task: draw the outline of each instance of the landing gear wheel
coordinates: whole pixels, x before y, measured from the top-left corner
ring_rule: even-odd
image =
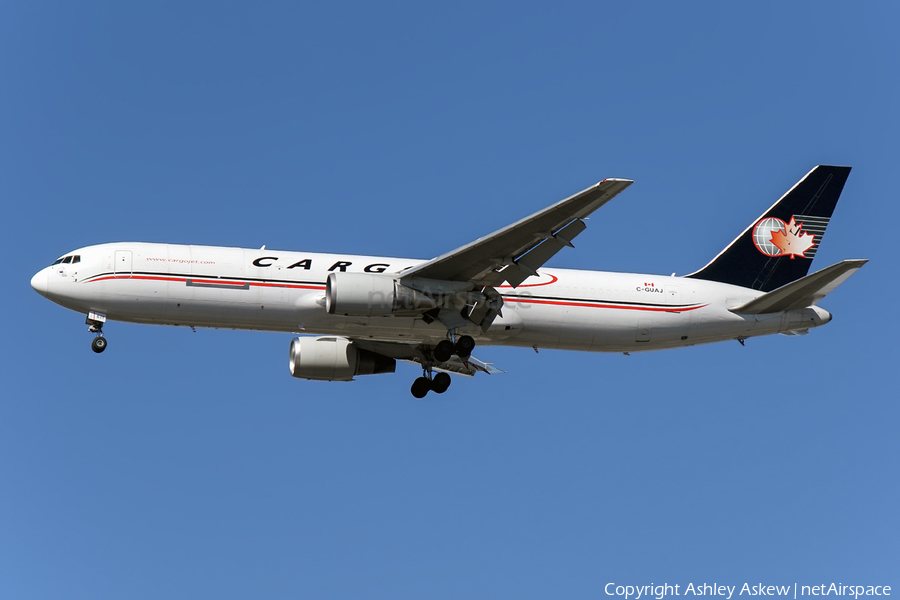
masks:
[[[467,335],[459,337],[456,343],[455,348],[457,355],[462,359],[468,358],[475,346],[475,342],[473,338]]]
[[[451,381],[451,377],[446,373],[441,372],[435,375],[431,383],[431,388],[435,393],[440,394],[444,393],[450,385]]]
[[[455,348],[452,342],[448,340],[441,340],[436,346],[433,351],[433,356],[436,362],[442,363],[449,360],[455,352]]]
[[[411,387],[411,392],[414,397],[420,399],[425,397],[431,388],[431,381],[425,377],[418,377],[413,383]]]
[[[105,350],[107,346],[107,342],[105,338],[101,336],[97,336],[99,337],[95,337],[91,344],[92,350],[96,353],[101,353]]]

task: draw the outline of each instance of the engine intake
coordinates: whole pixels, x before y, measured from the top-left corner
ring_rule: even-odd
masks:
[[[292,340],[290,347],[290,360],[289,365],[292,376],[311,380],[350,381],[357,375],[363,375],[395,372],[396,364],[395,359],[362,349],[347,338],[328,336],[319,337],[299,337]]]
[[[360,273],[333,272],[329,274],[326,283],[326,309],[329,314],[361,316],[383,316],[405,311],[425,311],[437,307],[436,299],[401,284],[389,275]]]

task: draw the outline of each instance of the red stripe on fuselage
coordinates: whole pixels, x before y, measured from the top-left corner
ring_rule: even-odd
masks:
[[[88,283],[99,281],[128,279],[187,283],[188,279],[193,283],[223,285],[266,287],[276,287],[295,289],[322,290],[326,289],[324,285],[275,283],[254,281],[241,281],[213,279],[198,279],[179,277],[136,275],[109,275],[86,281]],[[691,311],[708,306],[707,304],[686,307],[646,306],[625,305],[613,303],[605,303],[601,301],[575,301],[553,300],[507,296],[503,296],[504,302],[579,307],[676,313]]]
[[[549,281],[538,283],[525,284],[521,284],[516,288],[537,287],[544,286],[553,284],[558,281],[558,277],[549,273],[544,273],[553,279]],[[513,288],[513,286],[509,285],[498,285],[494,288]]]
[[[195,279],[191,278],[192,283],[223,285],[229,285],[242,286],[246,285],[258,287],[280,287],[296,289],[302,289],[325,290],[325,285],[311,285],[242,281],[225,281],[218,279]],[[110,276],[99,277],[86,282],[87,283],[109,280],[122,280],[126,279],[137,280],[146,280],[172,282],[180,282],[187,283],[188,278],[138,275],[116,275]]]
[[[600,302],[593,303],[535,299],[531,298],[509,297],[504,297],[504,302],[511,302],[565,306],[599,308],[661,312],[677,313],[695,310],[709,305],[707,304],[688,307],[662,307],[640,306],[634,306],[615,304],[608,304]]]

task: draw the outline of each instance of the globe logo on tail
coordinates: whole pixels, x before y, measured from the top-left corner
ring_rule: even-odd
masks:
[[[788,256],[793,260],[796,256],[805,257],[805,252],[811,249],[814,245],[814,235],[803,231],[803,223],[797,223],[792,215],[790,222],[786,223],[780,219],[772,217],[761,219],[754,228],[753,235],[753,241],[758,250],[765,255],[773,257]]]

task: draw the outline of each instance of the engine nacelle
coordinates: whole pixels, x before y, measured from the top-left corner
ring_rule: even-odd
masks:
[[[334,272],[329,274],[326,283],[326,309],[329,314],[361,316],[383,316],[405,311],[419,311],[432,309],[438,305],[435,299],[401,284],[390,275],[361,273]]]
[[[362,349],[346,338],[330,336],[320,337],[299,337],[292,340],[290,347],[290,360],[289,365],[292,376],[311,380],[350,381],[354,376],[395,372],[397,360]]]

